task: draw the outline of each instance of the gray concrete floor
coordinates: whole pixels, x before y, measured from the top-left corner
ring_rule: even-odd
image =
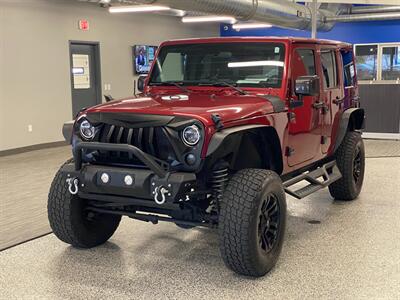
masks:
[[[297,299],[309,298],[316,299],[400,299],[400,157],[389,157],[400,154],[392,150],[384,151],[378,155],[369,149],[383,149],[377,142],[367,141],[367,153],[370,157],[387,156],[367,159],[365,185],[358,200],[351,202],[333,202],[327,190],[323,190],[301,201],[288,197],[288,224],[283,252],[275,269],[265,277],[258,279],[250,279],[236,275],[224,267],[219,254],[216,232],[207,229],[183,230],[171,224],[153,225],[125,218],[116,233],[108,243],[95,249],[79,250],[62,243],[52,234],[9,249],[0,253],[0,299],[212,299],[280,299],[284,298]],[[9,195],[13,191],[1,194],[2,203]],[[55,171],[49,168],[49,179]],[[14,193],[22,192],[16,185]],[[321,224],[309,224],[315,219]],[[21,168],[30,169],[29,163]],[[391,146],[398,147],[397,141]]]

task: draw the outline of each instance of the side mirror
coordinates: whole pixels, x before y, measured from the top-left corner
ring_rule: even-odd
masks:
[[[295,84],[295,92],[299,97],[300,98],[303,96],[314,96],[319,95],[320,91],[319,78],[316,74],[312,76],[302,76],[297,78]]]
[[[138,91],[143,92],[146,84],[147,75],[140,75],[137,82],[137,87]]]

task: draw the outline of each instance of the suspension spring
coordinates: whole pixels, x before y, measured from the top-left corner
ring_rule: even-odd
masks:
[[[213,198],[215,202],[218,209],[219,209],[219,204],[224,192],[226,184],[229,179],[229,171],[227,167],[216,169],[213,171],[212,180],[212,184]]]

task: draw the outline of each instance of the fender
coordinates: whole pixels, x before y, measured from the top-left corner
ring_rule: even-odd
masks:
[[[243,142],[247,142],[250,140],[241,140],[245,136],[241,134],[251,131],[262,135],[260,142],[266,145],[265,151],[258,152],[264,158],[259,162],[267,163],[269,168],[270,168],[279,174],[283,171],[283,160],[280,140],[275,128],[269,125],[254,124],[252,125],[246,125],[228,128],[214,134],[210,141],[206,156],[206,158],[211,158],[216,159],[233,153],[233,158],[231,162],[235,164],[244,159],[245,164],[253,162],[256,157],[249,157],[247,158],[243,156],[243,150],[241,147]]]
[[[229,135],[243,131],[251,130],[252,129],[270,127],[269,125],[242,125],[244,126],[239,126],[225,129],[221,131],[215,133],[212,137],[208,147],[206,157],[210,156],[211,155],[220,147],[223,142]]]
[[[65,123],[64,124],[62,129],[62,133],[66,142],[68,142],[68,144],[71,144],[72,142],[73,128],[75,121],[73,120]]]
[[[333,153],[334,152],[335,153],[341,144],[350,126],[350,130],[360,130],[365,128],[365,113],[364,109],[360,108],[349,108],[343,112],[339,125],[338,131],[336,137],[335,145]]]

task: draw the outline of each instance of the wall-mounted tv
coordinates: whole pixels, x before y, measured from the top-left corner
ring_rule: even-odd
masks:
[[[134,69],[134,73],[137,74],[145,74],[149,73],[151,65],[155,58],[155,54],[158,47],[156,46],[141,45],[137,45],[133,47]]]

